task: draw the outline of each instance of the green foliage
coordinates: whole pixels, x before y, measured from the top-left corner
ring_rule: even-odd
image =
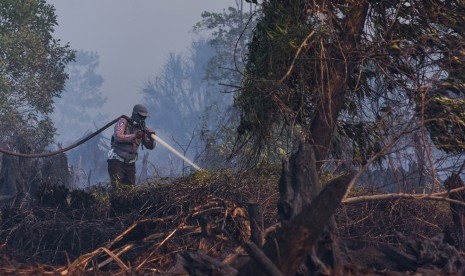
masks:
[[[352,150],[351,155],[354,163],[363,165],[367,163],[367,161],[382,149],[380,142],[380,138],[381,136],[375,123],[359,123],[353,124],[346,122],[342,122],[340,126],[339,125],[335,135],[333,143],[336,149],[350,148]],[[343,156],[343,152],[335,152],[334,155],[339,156]],[[335,140],[340,136],[342,140]],[[378,159],[378,163],[382,161],[382,159]],[[347,142],[351,143],[349,148]]]
[[[248,50],[247,46],[250,41],[252,33],[256,25],[256,21],[260,12],[254,10],[252,6],[242,5],[235,8],[230,7],[220,13],[202,12],[202,20],[194,26],[194,32],[208,32],[208,44],[214,49],[215,53],[209,60],[205,67],[205,79],[210,83],[221,83],[214,88],[222,99],[219,104],[211,105],[202,115],[201,137],[204,147],[201,157],[203,164],[211,169],[224,167],[225,162],[230,166],[236,167],[244,164],[244,158],[251,149],[242,148],[242,152],[238,153],[235,141],[237,134],[236,130],[238,125],[238,114],[236,109],[232,107],[232,96],[237,90],[243,78],[244,67],[248,59]]]
[[[427,128],[433,141],[437,147],[447,152],[455,153],[464,152],[465,150],[465,99],[452,99],[448,97],[434,97],[427,102],[425,109],[427,124]]]
[[[252,141],[257,143],[256,149],[263,151],[272,150],[278,147],[266,145],[280,143],[289,144],[293,138],[282,134],[294,132],[293,128],[301,126],[306,127],[310,123],[310,119],[313,115],[315,97],[312,94],[317,86],[315,74],[319,73],[316,69],[318,61],[307,57],[298,60],[295,66],[295,73],[283,82],[280,81],[286,74],[302,41],[315,30],[316,26],[306,20],[306,1],[298,1],[289,2],[283,1],[266,1],[262,6],[263,15],[258,22],[254,32],[252,40],[249,45],[249,57],[243,84],[244,88],[236,98],[235,104],[241,111],[241,121],[239,129],[240,134],[253,133]],[[321,25],[319,36],[325,36],[325,30]]]
[[[225,161],[230,166],[237,166],[239,161],[230,158],[234,155],[235,145],[236,129],[238,125],[237,114],[236,110],[232,106],[232,96],[241,81],[243,77],[244,65],[247,60],[247,45],[250,40],[251,34],[256,23],[257,13],[253,13],[251,7],[248,12],[245,4],[244,9],[229,7],[221,13],[216,13],[206,12],[202,13],[202,20],[193,27],[195,32],[205,31],[210,33],[208,42],[216,52],[210,59],[205,68],[205,79],[211,83],[220,83],[223,85],[217,86],[218,92],[225,92],[220,94],[223,99],[222,104],[214,105],[210,106],[202,116],[202,123],[201,138],[204,146],[204,150],[201,157],[205,166],[212,169],[224,167]],[[217,116],[217,114],[225,114],[222,116]]]
[[[459,102],[464,98],[465,34],[465,4],[459,1],[400,1],[369,1],[369,5],[362,1],[331,1],[321,2],[271,0],[262,3],[262,11],[249,46],[249,56],[242,88],[236,99],[236,106],[241,110],[241,122],[238,130],[243,133],[244,140],[253,142],[259,150],[271,149],[270,144],[283,139],[292,144],[292,137],[284,137],[283,132],[288,133],[297,128],[301,129],[303,136],[312,139],[317,136],[321,141],[332,141],[327,145],[317,145],[329,148],[329,156],[336,157],[343,151],[352,153],[346,158],[362,164],[399,132],[400,128],[415,117],[421,118],[421,103],[418,99],[426,87],[432,88],[441,99],[430,99],[425,110],[427,118],[451,116],[446,124],[442,118],[427,126],[432,140],[439,148],[449,152],[463,152],[462,123],[464,108]],[[356,26],[363,26],[359,33],[355,30]],[[388,114],[383,110],[386,106],[390,109]],[[366,13],[360,12],[364,7],[368,8]]]
[[[41,149],[52,142],[54,133],[53,126],[48,115],[53,111],[53,98],[60,95],[67,77],[65,70],[65,65],[75,57],[68,45],[61,46],[59,41],[52,37],[54,28],[57,24],[54,8],[43,0],[0,0],[0,128],[3,134],[2,138],[3,142],[15,140],[16,147],[21,143],[27,144],[32,149]]]
[[[199,171],[197,171],[186,177],[187,182],[194,187],[203,187],[209,183],[216,181],[218,181],[221,174],[221,173],[217,172],[213,172],[209,170],[205,169]]]

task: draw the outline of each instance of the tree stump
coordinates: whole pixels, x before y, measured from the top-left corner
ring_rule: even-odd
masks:
[[[302,266],[306,260],[314,260],[316,256],[311,254],[318,244],[318,240],[326,228],[334,212],[339,205],[346,192],[353,174],[346,174],[334,179],[322,189],[316,169],[314,153],[311,145],[301,141],[298,151],[292,155],[289,162],[283,161],[283,170],[279,185],[280,195],[278,209],[283,226],[275,233],[267,238],[263,250],[267,258],[285,275],[294,275]],[[243,267],[239,269],[239,275],[265,275],[263,266],[265,258],[258,258],[259,252],[250,261]]]
[[[299,146],[298,151],[292,154],[289,160],[283,159],[282,174],[279,183],[279,190],[280,196],[278,204],[278,212],[282,221],[287,221],[297,214],[317,196],[321,189],[321,186],[316,168],[315,154],[310,144],[302,141]]]

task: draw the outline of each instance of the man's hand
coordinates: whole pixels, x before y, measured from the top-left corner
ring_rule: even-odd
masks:
[[[135,133],[135,137],[138,139],[141,139],[144,135],[144,131],[140,130],[139,130]]]
[[[153,133],[154,136],[155,135],[156,135],[155,131],[148,129],[146,130],[146,134],[150,139]]]

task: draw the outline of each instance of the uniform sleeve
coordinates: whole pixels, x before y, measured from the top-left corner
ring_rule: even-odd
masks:
[[[126,119],[122,118],[121,119],[120,118],[115,126],[114,133],[115,140],[121,142],[131,142],[134,140],[135,136],[135,134],[125,134],[125,132],[128,122]]]

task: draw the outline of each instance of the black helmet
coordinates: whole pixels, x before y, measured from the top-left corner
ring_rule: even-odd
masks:
[[[148,115],[148,111],[146,107],[144,105],[140,104],[136,104],[133,108],[132,114],[134,115],[137,114],[143,117],[147,117]]]

